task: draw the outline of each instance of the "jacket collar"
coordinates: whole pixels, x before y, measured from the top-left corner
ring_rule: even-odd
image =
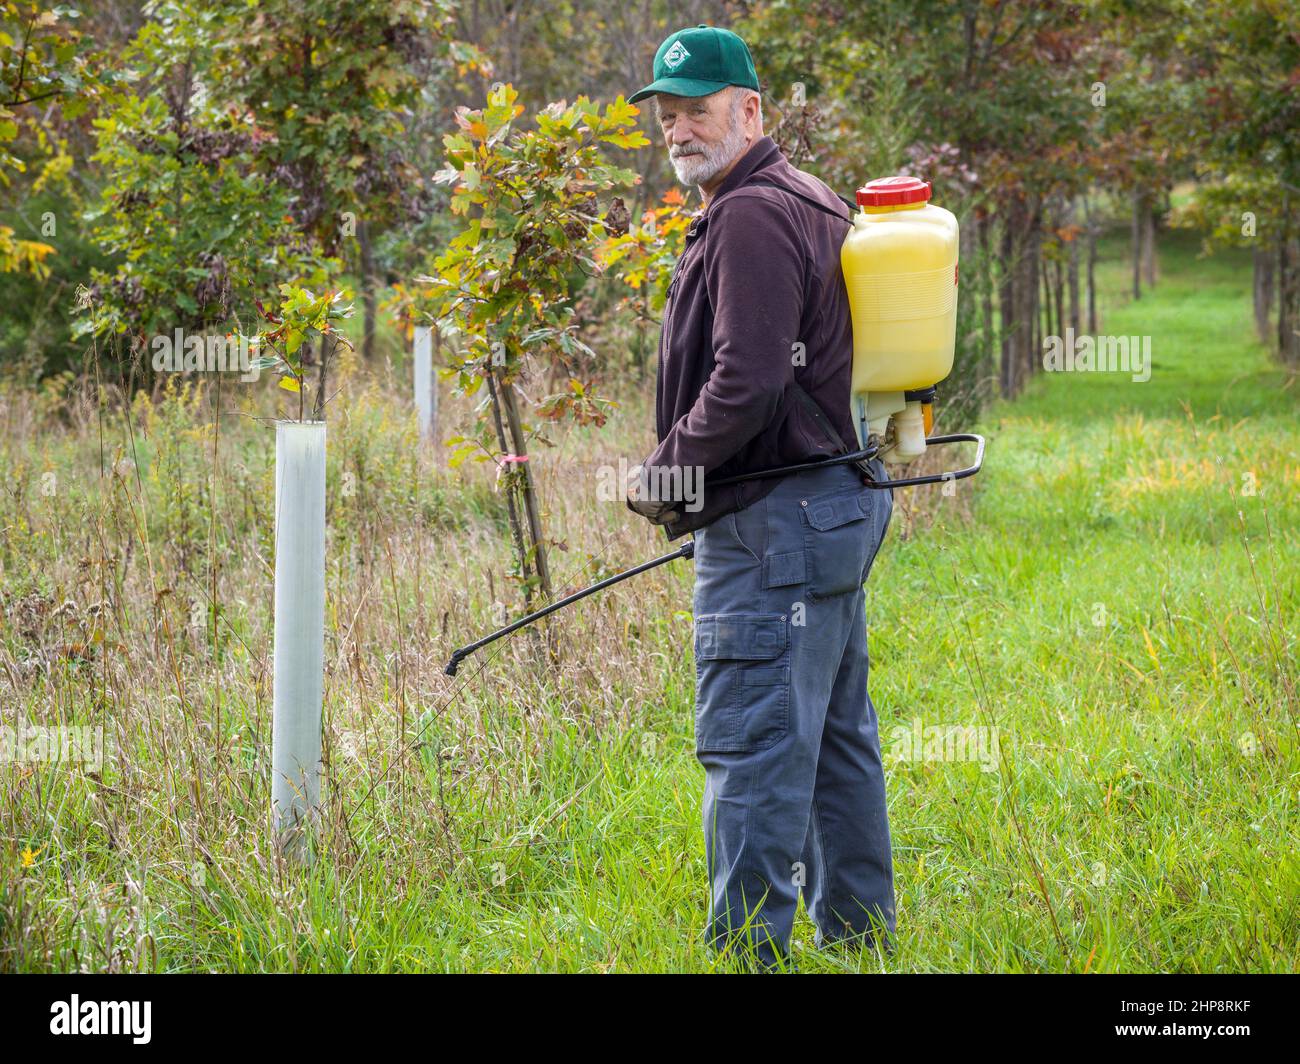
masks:
[[[741,186],[759,170],[772,166],[785,158],[775,141],[768,135],[764,135],[752,144],[714,193],[709,205],[716,202],[727,193]],[[695,214],[687,230],[686,237],[693,238],[707,221],[708,207],[701,207]]]
[[[764,135],[752,144],[714,193],[711,202],[715,202],[727,193],[739,187],[758,170],[770,165],[783,156],[774,140],[768,135]]]

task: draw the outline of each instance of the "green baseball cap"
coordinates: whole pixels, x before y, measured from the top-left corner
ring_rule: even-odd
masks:
[[[688,97],[709,95],[733,84],[759,91],[759,84],[751,54],[743,39],[729,30],[700,24],[696,27],[676,31],[664,40],[656,53],[653,65],[654,81],[630,96],[629,103],[659,93]]]

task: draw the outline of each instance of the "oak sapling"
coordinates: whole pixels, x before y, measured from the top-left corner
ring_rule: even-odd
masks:
[[[269,326],[259,332],[253,342],[261,354],[250,364],[257,369],[274,369],[280,373],[279,387],[299,396],[297,422],[305,421],[305,393],[309,386],[304,377],[304,352],[310,352],[314,344],[319,347],[319,369],[313,413],[314,420],[323,420],[329,358],[334,344],[340,344],[352,350],[353,345],[332,323],[353,317],[353,304],[343,305],[344,293],[328,291],[318,296],[307,289],[291,283],[282,283],[279,288],[283,298],[278,313],[269,312],[259,300],[257,307]]]
[[[435,182],[452,185],[451,209],[466,225],[435,261],[430,275],[419,277],[431,315],[456,327],[464,340],[445,371],[463,396],[477,392],[486,380],[490,402],[480,407],[473,437],[452,439],[453,458],[477,451],[490,453],[502,468],[518,559],[518,575],[529,600],[535,587],[548,599],[553,593],[529,447],[530,440],[546,442],[529,419],[516,383],[530,363],[546,362],[570,382],[563,392],[541,400],[538,417],[570,417],[600,425],[608,407],[595,388],[598,355],[578,337],[573,305],[589,279],[603,271],[596,255],[613,229],[626,228],[626,210],[619,201],[602,210],[596,195],[615,186],[632,186],[640,180],[631,170],[612,165],[604,155],[605,145],[631,150],[650,143],[635,126],[639,110],[621,97],[603,108],[585,97],[552,103],[535,115],[535,128],[520,129],[514,123],[523,112],[513,85],[501,84],[492,89],[484,109],[457,108],[457,131],[445,136],[446,166],[435,174]],[[518,518],[521,513],[527,526],[527,544]]]

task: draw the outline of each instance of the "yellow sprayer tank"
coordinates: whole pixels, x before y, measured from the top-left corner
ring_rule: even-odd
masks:
[[[928,390],[949,375],[953,363],[957,303],[958,223],[952,212],[930,203],[931,183],[911,177],[891,177],[871,181],[856,192],[859,211],[840,251],[851,311],[854,351],[851,389],[854,418],[863,447],[870,432],[885,440],[888,421],[893,417],[895,431],[882,455],[886,461],[907,462],[923,453],[930,420]]]

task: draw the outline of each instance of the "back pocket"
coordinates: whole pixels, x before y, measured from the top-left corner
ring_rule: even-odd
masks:
[[[696,618],[695,639],[696,675],[696,744],[698,753],[751,753],[773,746],[784,738],[788,730],[790,671],[790,639],[785,614],[736,614],[705,614]]]
[[[809,594],[812,599],[822,599],[861,590],[873,523],[867,519],[872,509],[871,488],[847,492],[835,492],[809,498],[803,502]]]

